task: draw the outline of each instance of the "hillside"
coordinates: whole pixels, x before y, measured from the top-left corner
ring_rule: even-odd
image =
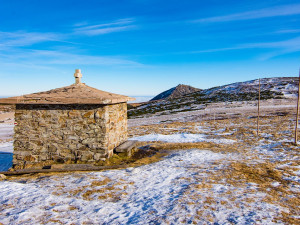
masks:
[[[163,99],[159,101],[151,102],[151,101],[134,108],[128,109],[128,114],[129,118],[134,118],[157,113],[162,114],[169,114],[186,111],[190,111],[203,109],[207,103],[242,101],[252,101],[258,99],[258,94],[259,80],[250,80],[252,81],[240,82],[211,88],[191,93],[175,99],[174,98],[168,99]],[[261,100],[274,99],[291,98],[296,97],[298,85],[298,77],[279,77],[277,78],[267,78],[261,79]]]
[[[185,95],[200,91],[200,89],[192,87],[192,86],[180,84],[179,85],[161,93],[156,96],[149,101],[152,101],[166,99],[172,99],[182,97]]]

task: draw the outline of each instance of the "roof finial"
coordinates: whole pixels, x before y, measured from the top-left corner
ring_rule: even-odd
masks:
[[[75,76],[75,84],[81,84],[81,80],[82,76],[81,71],[80,69],[75,69],[74,78]]]

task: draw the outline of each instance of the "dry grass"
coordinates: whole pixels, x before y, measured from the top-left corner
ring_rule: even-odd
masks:
[[[197,194],[191,195],[192,191],[198,189],[204,192],[210,193],[214,184],[226,183],[236,188],[243,186],[249,195],[259,192],[266,193],[266,197],[262,200],[269,203],[278,205],[288,210],[288,212],[283,211],[273,220],[279,222],[281,221],[287,224],[300,224],[299,219],[295,217],[300,215],[299,207],[300,203],[298,193],[291,191],[291,187],[300,183],[288,180],[284,177],[295,176],[294,172],[298,170],[299,162],[299,148],[295,147],[292,142],[286,141],[282,141],[282,139],[293,139],[293,122],[290,116],[287,116],[272,116],[264,117],[260,122],[260,136],[256,136],[256,119],[241,118],[224,121],[205,121],[200,125],[210,129],[206,134],[213,138],[215,132],[219,129],[225,129],[218,135],[239,141],[233,145],[220,145],[208,142],[198,143],[149,143],[152,149],[157,151],[195,148],[202,149],[207,149],[218,152],[232,152],[239,153],[244,160],[233,161],[226,165],[222,162],[216,162],[224,165],[224,168],[214,174],[210,174],[209,179],[195,178],[199,183],[191,185],[187,191],[191,202],[188,204],[194,204],[202,196]],[[201,124],[197,123],[172,123],[168,124],[152,125],[132,128],[131,135],[143,135],[152,133],[171,134],[180,132],[199,133],[204,132],[196,128]],[[212,197],[204,200],[204,205],[203,209],[197,211],[198,218],[207,218],[204,220],[212,222],[211,216],[208,212],[213,209],[216,204],[226,205],[226,207],[231,207],[236,200],[234,191],[230,189],[223,194],[230,199],[230,202],[224,200],[219,202]],[[274,154],[262,154],[253,149],[257,146],[270,145],[270,152],[275,151],[287,156],[276,161],[273,160]],[[244,205],[253,203],[255,199],[248,197],[243,200]],[[252,183],[257,184],[257,188],[250,189],[246,189],[247,184]],[[233,133],[228,136],[222,136],[222,133]],[[273,146],[269,143],[280,143]],[[235,207],[239,207],[238,203],[234,203]],[[202,170],[200,167],[194,169]],[[274,185],[274,183],[279,184],[279,186]]]
[[[101,186],[106,185],[111,182],[113,181],[109,178],[107,177],[104,178],[104,179],[100,181],[98,180],[94,181],[91,183],[91,187],[96,186]]]
[[[292,183],[296,184],[296,182],[284,179],[283,171],[276,169],[275,165],[268,162],[264,163],[249,165],[245,163],[236,162],[231,164],[231,172],[228,181],[232,183],[236,183],[236,181],[241,180],[244,182],[250,182],[258,184],[259,188],[258,189],[259,191],[264,192],[268,194],[264,201],[272,204],[276,203],[285,208],[289,208],[289,212],[281,212],[283,213],[274,220],[278,221],[282,221],[288,224],[299,224],[300,220],[294,217],[300,214],[300,210],[299,207],[300,203],[300,199],[298,194],[290,190],[290,184]],[[279,186],[271,185],[275,182],[278,182]]]
[[[259,184],[264,184],[277,181],[284,184],[288,182],[287,181],[283,179],[282,171],[277,170],[274,165],[268,162],[258,164],[248,165],[247,163],[243,162],[235,162],[230,165],[232,170],[231,175],[230,173],[231,178],[242,180],[244,180],[248,182],[253,182]]]
[[[178,122],[174,123],[133,127],[129,129],[130,136],[143,135],[154,133],[165,134],[184,133],[205,133],[210,138],[226,138],[238,141],[233,144],[217,144],[212,142],[184,143],[141,142],[131,158],[115,156],[108,161],[106,165],[125,165],[129,167],[143,165],[157,162],[174,150],[187,149],[202,149],[225,153],[235,153],[239,158],[226,161],[218,160],[211,167],[220,168],[204,177],[200,175],[203,171],[208,174],[206,166],[192,165],[190,169],[196,174],[187,182],[191,183],[178,201],[187,204],[196,206],[201,203],[203,207],[196,210],[194,214],[188,215],[181,221],[191,221],[195,224],[200,221],[209,224],[213,223],[215,219],[212,212],[220,206],[228,208],[249,207],[256,201],[262,201],[283,207],[287,211],[282,211],[273,221],[288,224],[300,224],[299,220],[296,216],[300,217],[299,204],[300,206],[299,193],[293,191],[292,187],[299,187],[297,182],[285,178],[294,176],[300,164],[299,155],[299,147],[293,145],[290,141],[293,137],[293,118],[289,116],[262,116],[260,127],[260,136],[256,137],[256,118],[238,118],[234,119],[183,123]],[[122,179],[114,181],[107,177],[100,179],[92,176],[90,184],[76,187],[70,190],[63,185],[57,186],[53,194],[79,198],[87,200],[118,201],[127,195],[126,190],[133,187],[135,183],[128,183]],[[56,175],[58,180],[63,178],[64,174],[55,174],[31,175],[16,178],[20,181],[33,182],[44,177]],[[224,193],[217,195],[212,191],[215,184],[227,185],[228,189]],[[258,192],[267,194],[261,199],[257,199],[254,195]],[[240,194],[241,199],[237,201],[237,190],[244,190]],[[86,173],[74,173],[74,176],[82,177]],[[78,207],[70,206],[69,211],[78,210]],[[264,148],[266,152],[260,152],[259,148]],[[277,158],[278,153],[285,156]],[[167,219],[158,220],[168,223]],[[203,197],[204,192],[209,197]],[[279,145],[272,146],[273,142]],[[13,206],[0,206],[4,207],[15,207]],[[139,146],[144,148],[138,150]],[[263,210],[257,208],[254,210]]]

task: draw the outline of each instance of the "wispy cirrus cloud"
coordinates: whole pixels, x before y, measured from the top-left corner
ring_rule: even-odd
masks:
[[[38,43],[50,41],[61,41],[62,36],[61,34],[53,33],[48,33],[32,32],[20,31],[10,32],[6,32],[0,31],[0,47],[12,47],[29,46]]]
[[[245,44],[244,47],[247,48],[265,48],[272,49],[272,51],[261,55],[258,59],[265,60],[278,56],[296,52],[300,52],[300,36],[298,36],[298,37],[286,40],[274,42],[256,43]],[[243,47],[243,46],[244,45],[240,46]]]
[[[120,19],[113,22],[87,26],[87,23],[77,24],[67,32],[63,33],[45,32],[46,33],[38,32],[17,31],[11,32],[0,31],[0,64],[11,64],[30,67],[33,66],[63,65],[109,65],[132,66],[141,66],[141,64],[125,57],[82,54],[82,46],[87,46],[87,44],[81,43],[77,43],[69,41],[75,35],[86,35],[91,36],[115,32],[126,30],[132,27],[133,19]],[[65,47],[64,50],[53,42],[71,43],[74,46],[69,49]],[[35,49],[34,44],[46,43],[45,47]],[[49,49],[59,49],[57,50],[47,50]]]
[[[72,29],[63,33],[57,32],[38,32],[18,31],[8,32],[4,31],[0,31],[0,49],[6,48],[28,46],[44,42],[58,42],[76,44],[81,44],[79,43],[75,43],[68,40],[75,35],[83,35],[92,36],[105,34],[124,31],[132,29],[135,27],[133,18],[129,18],[125,19],[121,19],[113,21],[112,22],[93,25],[90,25],[86,22],[79,23],[74,26],[72,31]]]
[[[40,63],[49,64],[57,64],[55,65],[63,64],[94,65],[121,65],[136,66],[140,66],[141,64],[131,60],[120,58],[122,57],[110,56],[112,57],[106,56],[89,55],[81,54],[67,53],[60,51],[52,51],[38,50],[34,50],[31,54],[32,58],[36,59],[35,61],[39,60],[38,59],[42,59]]]
[[[14,64],[18,63],[20,65],[37,65],[41,66],[60,65],[97,65],[108,66],[112,65],[125,66],[142,66],[142,64],[132,60],[125,59],[121,57],[113,56],[105,56],[89,55],[83,54],[69,53],[62,51],[38,50],[27,50],[25,51],[14,51],[11,55],[5,54],[0,54],[0,59],[1,63],[9,64],[13,62]]]
[[[300,33],[300,29],[281,29],[283,30],[279,30],[273,33],[282,34],[287,34],[296,33]]]
[[[286,49],[293,49],[296,51],[300,50],[300,36],[298,36],[298,37],[281,41],[271,42],[252,43],[251,43],[240,45],[241,48],[263,48]]]
[[[222,52],[238,50],[251,49],[266,49],[267,52],[262,54],[260,53],[258,57],[258,59],[263,60],[267,60],[274,57],[282,55],[296,52],[300,52],[300,36],[298,36],[298,37],[281,41],[272,42],[250,43],[241,44],[229,47],[220,48],[216,48],[199,50],[183,52],[177,52],[173,54],[194,54],[209,53]]]
[[[198,23],[208,23],[225,22],[236,21],[245,20],[258,19],[271,17],[286,16],[296,15],[300,14],[300,4],[291,4],[289,5],[285,5],[267,8],[257,10],[249,11],[238,13],[221,16],[217,16],[213,17],[203,18],[191,21],[191,22]]]
[[[206,50],[206,52],[213,52],[224,51],[233,50],[252,49],[269,49],[268,52],[261,54],[258,58],[261,60],[267,60],[273,58],[277,56],[283,55],[296,52],[300,52],[300,36],[298,36],[298,37],[281,41],[272,42],[252,43],[248,43],[235,46],[230,48],[216,49]]]
[[[136,27],[137,26],[132,23],[135,21],[131,18],[125,18],[127,19],[122,19],[114,21],[109,23],[105,23],[93,25],[88,25],[85,23],[75,25],[74,33],[77,34],[92,36],[100,35],[105,34],[116,32],[124,31],[132,29]]]

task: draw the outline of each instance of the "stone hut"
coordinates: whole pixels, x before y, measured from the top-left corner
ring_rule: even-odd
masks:
[[[82,72],[77,69],[74,74],[75,80],[75,84],[68,86],[47,91],[15,97],[0,99],[0,104],[13,104],[16,106],[15,113],[15,123],[14,146],[13,164],[15,169],[20,169],[32,167],[39,168],[56,163],[94,163],[98,161],[105,160],[113,155],[113,149],[127,140],[127,101],[135,99],[129,97],[102,91],[88,86],[81,82]]]

